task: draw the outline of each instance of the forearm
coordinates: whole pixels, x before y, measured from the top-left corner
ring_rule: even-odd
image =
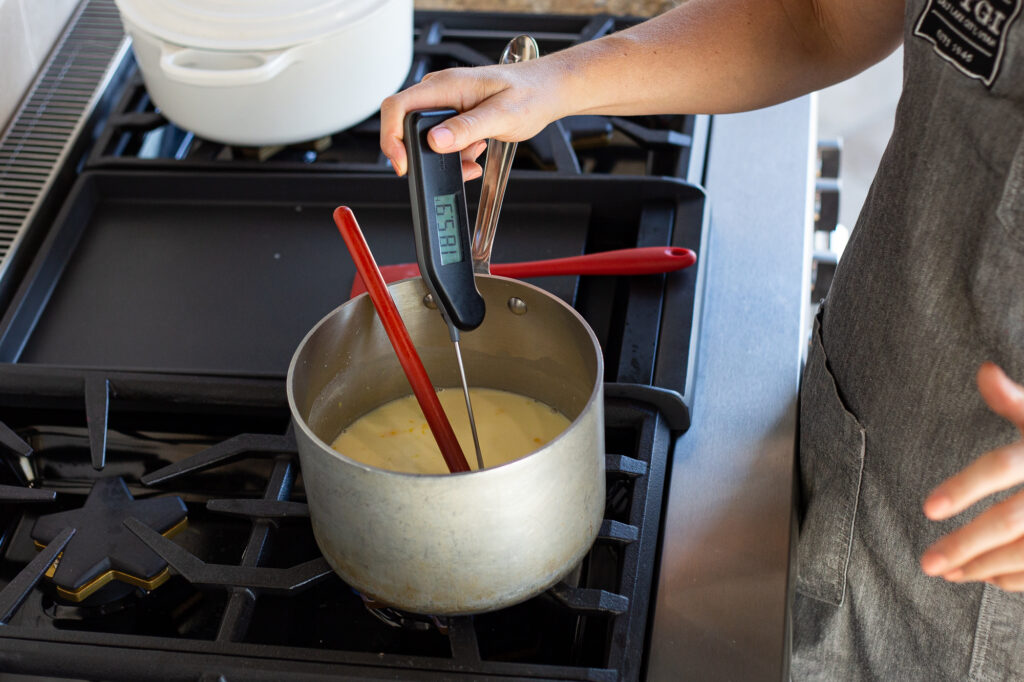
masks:
[[[692,0],[652,20],[600,40],[584,43],[549,57],[561,74],[560,114],[584,114],[717,113],[746,110],[777,103],[845,79],[888,55],[900,42],[903,14],[903,2],[888,0],[813,2],[809,0]]]
[[[432,74],[422,82],[384,100],[381,111],[381,147],[400,175],[406,171],[406,154],[402,139],[402,122],[407,112],[417,108],[454,107],[461,113],[429,131],[429,145],[439,152],[462,151],[466,178],[480,173],[474,160],[485,137],[517,142],[535,135],[553,120],[572,114],[720,113],[746,110],[779,102],[844,79],[887,55],[900,43],[903,15],[903,0],[692,0],[660,17],[615,34],[538,59],[509,65],[450,69]]]

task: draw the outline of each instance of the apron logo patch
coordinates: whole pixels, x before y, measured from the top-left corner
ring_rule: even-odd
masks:
[[[1005,37],[1010,26],[1020,12],[1023,0],[929,0],[915,26],[914,34],[927,40],[933,44],[935,52],[969,77],[980,80],[989,88],[997,76],[1005,47]]]

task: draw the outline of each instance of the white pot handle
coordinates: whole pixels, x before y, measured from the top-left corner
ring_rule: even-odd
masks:
[[[160,68],[169,79],[192,85],[228,87],[256,84],[270,80],[297,59],[298,46],[283,51],[242,53],[201,50],[161,44]]]

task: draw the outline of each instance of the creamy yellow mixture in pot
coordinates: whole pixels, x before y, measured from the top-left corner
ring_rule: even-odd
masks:
[[[331,445],[334,449],[350,458],[375,467],[409,473],[439,474],[449,473],[434,438],[414,396],[410,394],[379,407],[363,416],[344,430]],[[568,427],[570,420],[555,409],[535,399],[509,392],[486,388],[469,388],[485,469],[512,461],[536,450],[554,438]],[[472,469],[477,469],[476,456],[463,393],[458,389],[440,389],[438,396]]]

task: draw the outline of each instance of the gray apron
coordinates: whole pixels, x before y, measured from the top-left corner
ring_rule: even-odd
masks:
[[[952,584],[922,574],[918,558],[933,541],[977,515],[974,509],[943,523],[929,522],[920,507],[929,490],[984,452],[1020,438],[1016,428],[987,409],[976,388],[975,375],[982,361],[995,361],[1014,379],[1024,382],[1024,22],[1022,0],[909,0],[906,9],[904,83],[894,132],[815,328],[802,388],[800,454],[801,501],[792,667],[794,680],[1024,680],[1024,596],[981,584]]]

